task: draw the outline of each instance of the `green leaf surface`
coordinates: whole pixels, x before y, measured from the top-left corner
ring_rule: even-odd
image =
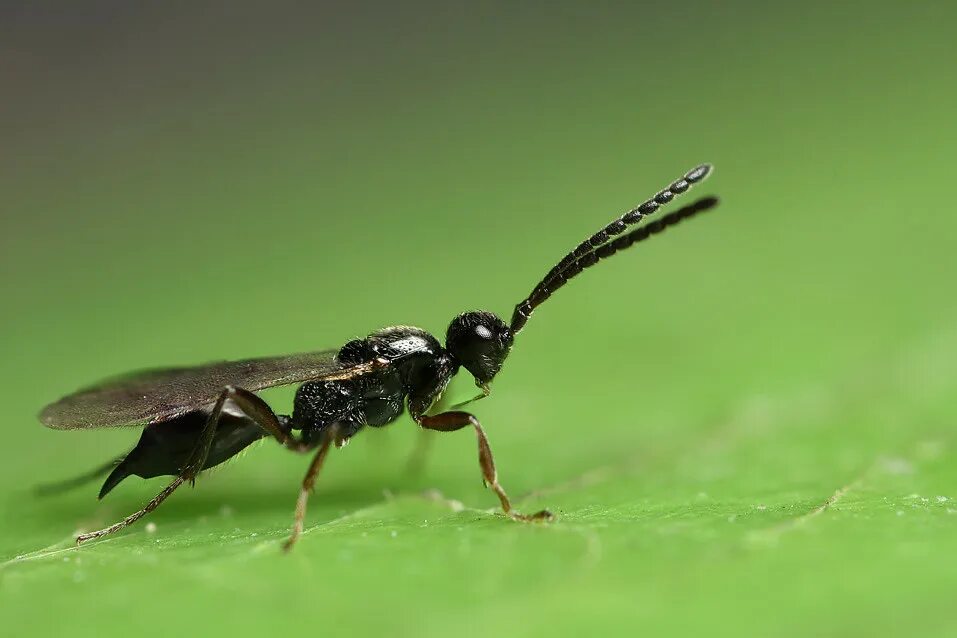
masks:
[[[10,78],[9,129],[0,172],[0,293],[5,438],[0,454],[0,627],[4,636],[335,635],[483,636],[676,635],[793,636],[954,635],[957,631],[957,294],[957,218],[950,206],[957,92],[951,81],[953,8],[809,6],[683,5],[596,11],[574,4],[460,14],[448,8],[353,10],[301,17],[245,8],[231,21],[183,7],[161,17],[132,12],[101,31],[92,18],[52,31],[42,15],[27,12],[3,41],[24,67]],[[42,405],[94,380],[126,370],[332,347],[386,324],[415,324],[442,335],[450,317],[464,309],[489,308],[505,316],[566,249],[701,161],[713,161],[717,172],[692,195],[718,194],[721,207],[584,273],[535,313],[487,399],[474,406],[491,439],[502,482],[520,510],[552,509],[556,522],[526,525],[502,517],[481,481],[472,433],[437,435],[421,474],[406,471],[418,434],[407,418],[332,452],[309,504],[306,532],[292,554],[281,553],[307,460],[266,441],[175,494],[144,523],[76,548],[72,534],[108,524],[139,508],[167,482],[129,479],[98,504],[95,484],[56,497],[35,497],[32,486],[85,472],[132,445],[137,431],[50,431],[34,418]],[[293,388],[264,394],[280,414],[290,411]]]

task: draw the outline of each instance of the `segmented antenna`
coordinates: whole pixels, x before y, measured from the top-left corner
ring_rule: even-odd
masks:
[[[713,168],[710,164],[704,164],[690,171],[654,196],[610,223],[587,239],[562,258],[535,287],[529,296],[516,306],[512,316],[510,329],[516,334],[524,327],[534,310],[546,300],[558,289],[585,269],[612,255],[670,227],[681,221],[715,206],[719,201],[714,198],[706,198],[652,223],[619,237],[628,227],[637,224],[647,215],[655,213],[659,208],[707,177]]]

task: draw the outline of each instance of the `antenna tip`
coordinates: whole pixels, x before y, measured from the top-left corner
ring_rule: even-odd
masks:
[[[686,173],[685,179],[692,184],[703,180],[710,174],[714,167],[710,164],[703,164]]]

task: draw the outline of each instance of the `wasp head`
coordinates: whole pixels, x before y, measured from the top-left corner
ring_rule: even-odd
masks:
[[[501,318],[492,313],[484,311],[469,311],[461,314],[454,318],[448,328],[446,339],[446,348],[454,359],[471,373],[480,387],[486,386],[500,370],[513,344],[513,333]]]

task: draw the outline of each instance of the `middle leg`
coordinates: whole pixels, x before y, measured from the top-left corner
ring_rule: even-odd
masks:
[[[289,552],[302,534],[309,495],[314,488],[315,482],[330,448],[333,443],[337,442],[338,426],[334,424],[324,430],[319,448],[312,460],[303,481],[297,502],[293,527],[290,535],[283,545],[283,550]]]

